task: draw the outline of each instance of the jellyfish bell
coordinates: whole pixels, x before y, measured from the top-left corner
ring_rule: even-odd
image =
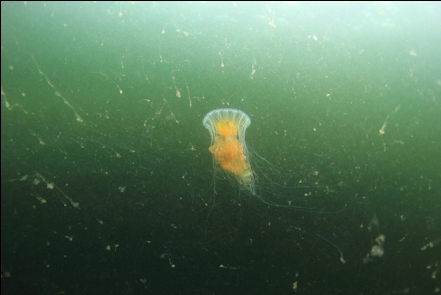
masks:
[[[214,110],[210,112],[204,117],[203,122],[204,127],[210,132],[211,142],[209,149],[213,156],[214,161],[225,171],[233,175],[241,186],[253,194],[255,194],[255,181],[254,174],[251,168],[249,158],[249,153],[245,141],[245,133],[251,122],[250,118],[243,112],[239,110],[223,108]]]

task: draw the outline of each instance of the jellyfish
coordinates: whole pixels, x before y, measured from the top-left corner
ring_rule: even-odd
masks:
[[[216,109],[210,112],[204,117],[203,122],[204,127],[210,132],[211,140],[211,144],[209,150],[213,155],[215,161],[222,169],[235,177],[240,185],[254,195],[255,193],[255,182],[254,173],[250,166],[249,155],[245,140],[245,133],[251,122],[250,118],[242,111],[235,109],[221,108],[223,109]]]
[[[296,193],[304,192],[303,199],[289,195],[279,194],[277,189],[279,185],[269,179],[271,185],[268,189],[261,185],[256,183],[259,175],[261,175],[261,169],[256,173],[253,169],[252,164],[259,169],[257,164],[251,161],[255,158],[263,160],[264,163],[269,164],[270,169],[266,170],[262,175],[266,178],[267,171],[274,170],[271,164],[246,145],[245,138],[245,133],[251,122],[250,118],[243,112],[236,109],[223,108],[210,111],[204,118],[202,122],[205,128],[210,132],[211,142],[209,150],[213,157],[213,164],[218,166],[224,171],[235,178],[242,189],[249,192],[252,196],[269,206],[287,208],[305,212],[326,213],[341,213],[347,206],[335,210],[333,206],[329,207],[326,205],[323,209],[317,208],[316,204],[311,204],[315,200],[314,196],[321,190],[327,194],[333,192],[332,186],[320,187],[298,186],[290,187],[296,189]],[[215,205],[214,198],[216,191],[214,189],[213,201],[205,221],[205,233],[214,233],[216,229],[207,230],[209,217],[212,216],[213,209]],[[345,264],[345,260],[342,252],[338,246],[329,240],[318,234],[314,233],[318,237],[335,247],[340,252],[340,261]],[[227,223],[232,218],[229,210],[225,210],[229,213],[222,216],[221,226]],[[303,231],[300,227],[292,226],[297,230]],[[243,220],[241,211],[239,220]],[[236,229],[227,233],[238,232]],[[225,232],[219,235],[219,237],[224,236]],[[291,225],[287,230],[288,233],[291,229]],[[285,185],[281,188],[290,188]],[[296,204],[291,203],[296,200]],[[299,201],[303,202],[300,204],[297,203]],[[204,200],[204,205],[207,206]]]
[[[245,134],[247,129],[251,123],[250,117],[240,110],[228,108],[222,108],[210,111],[204,118],[202,122],[205,128],[210,132],[211,140],[209,150],[213,157],[213,164],[218,166],[228,174],[234,176],[241,188],[249,193],[264,203],[271,206],[289,208],[303,211],[324,213],[329,212],[335,213],[343,210],[318,210],[315,204],[306,205],[306,203],[311,202],[315,195],[326,194],[334,192],[335,185],[325,186],[316,185],[312,187],[304,184],[291,186],[278,184],[268,177],[268,172],[279,171],[270,163],[247,146],[245,139]],[[268,186],[261,184],[257,184],[258,175],[253,169],[251,160],[262,160],[262,163],[268,165],[262,174],[267,181]],[[296,190],[296,195],[280,193],[280,189]],[[305,205],[298,205],[299,201]],[[259,168],[263,165],[255,165]]]

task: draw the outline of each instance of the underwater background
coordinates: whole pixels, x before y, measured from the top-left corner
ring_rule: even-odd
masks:
[[[441,292],[441,57],[441,5],[437,2],[301,3],[295,2],[1,2],[1,294],[429,294]],[[210,135],[201,123],[206,113],[218,108],[233,108],[245,112],[252,121],[245,134],[256,176],[257,195],[250,194],[215,164],[209,151]]]

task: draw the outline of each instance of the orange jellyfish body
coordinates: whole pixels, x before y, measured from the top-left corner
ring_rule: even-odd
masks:
[[[203,125],[209,130],[211,137],[211,144],[209,151],[213,154],[215,161],[219,164],[221,168],[233,174],[242,186],[254,194],[255,193],[254,182],[254,175],[249,164],[247,148],[245,142],[245,132],[251,121],[249,117],[242,111],[234,109],[217,109],[208,113],[203,120]]]

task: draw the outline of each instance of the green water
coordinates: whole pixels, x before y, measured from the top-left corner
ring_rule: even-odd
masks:
[[[196,3],[88,2],[25,3],[1,2],[2,168],[2,293],[9,294],[117,294],[168,293],[197,294],[292,293],[293,289],[303,293],[387,294],[411,291],[415,294],[430,294],[441,288],[438,274],[440,245],[441,79],[439,4],[393,3],[337,4],[200,2]],[[245,138],[254,152],[261,197],[277,203],[317,209],[313,213],[269,206],[237,187],[228,175],[217,173],[208,150],[211,137],[202,124],[203,116],[213,109],[230,107],[243,111],[252,119]],[[371,248],[378,245],[385,251],[382,257],[372,257]],[[347,263],[340,263],[340,250]]]

